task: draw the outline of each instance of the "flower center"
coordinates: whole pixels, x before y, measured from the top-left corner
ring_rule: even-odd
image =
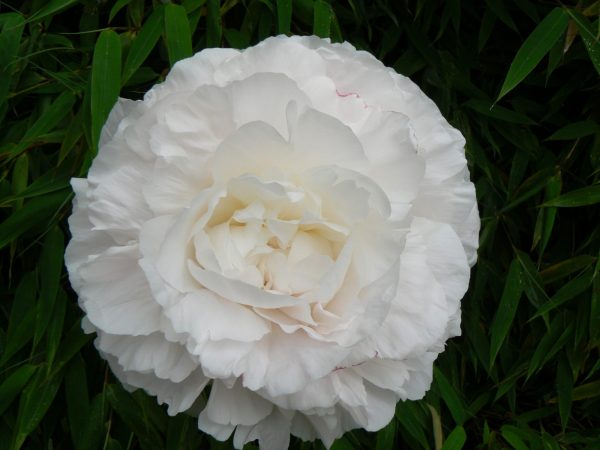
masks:
[[[287,186],[272,196],[249,197],[246,189],[241,196],[237,189],[230,189],[213,210],[211,218],[195,238],[196,261],[202,268],[219,272],[230,279],[236,279],[271,292],[297,296],[314,288],[324,276],[332,269],[349,233],[344,227],[328,222],[321,214],[318,201],[307,192],[302,191],[293,186]],[[268,185],[276,191],[274,183],[262,183]]]

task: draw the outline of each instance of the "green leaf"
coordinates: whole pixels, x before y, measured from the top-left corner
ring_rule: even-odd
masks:
[[[396,423],[393,419],[386,427],[377,432],[377,437],[376,441],[375,450],[386,450],[394,448],[395,444],[396,427]]]
[[[36,226],[47,223],[57,214],[59,210],[67,201],[70,195],[69,190],[62,190],[53,193],[36,197],[25,203],[23,207],[7,218],[4,222],[0,223],[0,249],[5,246],[25,232]]]
[[[61,384],[62,378],[62,371],[50,377],[47,376],[44,370],[38,370],[36,375],[23,392],[19,406],[19,412],[17,418],[17,423],[14,431],[11,449],[16,450],[20,449],[28,435],[36,428],[50,407]]]
[[[207,47],[220,47],[221,43],[222,33],[223,33],[222,29],[219,0],[208,0],[207,5],[207,31],[206,35],[207,43]]]
[[[237,30],[233,29],[223,29],[225,39],[230,47],[238,49],[244,49],[249,46],[249,42],[248,37],[241,32]]]
[[[429,430],[429,426],[426,426],[424,422],[425,420],[422,416],[421,411],[414,402],[406,401],[402,401],[397,404],[395,417],[399,424],[401,429],[408,435],[412,436],[424,449],[429,446],[425,430]]]
[[[504,286],[504,288],[498,309],[494,317],[490,330],[491,335],[490,352],[490,367],[492,366],[501,347],[512,325],[523,290],[523,276],[521,264],[519,263],[518,259],[514,259],[510,265]]]
[[[573,378],[572,371],[567,358],[563,355],[560,355],[563,357],[559,358],[557,374],[557,388],[558,396],[559,412],[563,433],[566,429],[571,411],[573,383]]]
[[[132,41],[130,49],[124,64],[123,72],[121,82],[121,86],[125,85],[130,78],[144,62],[156,45],[162,33],[164,16],[164,8],[158,5],[146,21],[133,41]]]
[[[503,438],[516,450],[530,450],[530,447],[524,442],[520,436],[519,430],[513,426],[505,425],[501,427],[501,433]]]
[[[573,401],[578,401],[598,397],[600,396],[600,380],[592,382],[583,384],[578,386],[573,389],[572,393],[572,397]]]
[[[108,22],[110,23],[118,13],[121,9],[128,5],[132,0],[117,0],[112,7],[109,14],[109,18]]]
[[[291,29],[292,9],[292,0],[276,0],[277,10],[277,16],[278,32],[281,34],[290,34]]]
[[[568,16],[564,9],[560,8],[554,8],[537,26],[521,46],[512,62],[496,101],[500,100],[504,96],[518,85],[536,66],[566,30],[568,23]]]
[[[88,391],[88,383],[85,368],[85,364],[81,356],[76,356],[70,363],[65,375],[65,390],[67,409],[67,414],[74,446],[79,449],[86,424],[90,416],[90,405]]]
[[[600,273],[600,258],[596,265],[595,270],[596,276],[593,277],[593,281],[590,302],[590,310],[589,325],[590,337],[595,340],[600,334],[600,276],[597,274]],[[600,362],[600,358],[598,361]]]
[[[45,332],[54,308],[59,286],[60,276],[62,272],[64,251],[64,237],[62,232],[57,225],[48,232],[44,241],[39,263],[40,291],[36,316],[34,343],[34,348],[38,344]]]
[[[22,154],[17,159],[14,165],[11,185],[13,195],[16,196],[20,195],[27,187],[29,179],[29,158],[27,154]],[[23,199],[21,198],[15,201],[13,208],[16,210],[21,208],[23,204]]]
[[[46,360],[48,365],[52,366],[56,354],[58,350],[62,334],[68,300],[64,290],[60,289],[57,295],[54,308],[50,317],[47,331]]]
[[[572,140],[591,135],[600,132],[600,128],[597,123],[591,120],[582,121],[573,123],[566,125],[555,132],[545,140],[551,141],[566,140]]]
[[[3,109],[9,92],[12,80],[12,75],[16,68],[15,63],[18,54],[19,46],[24,27],[25,22],[22,15],[14,13],[8,13],[5,18],[0,34],[0,119],[4,116]]]
[[[314,3],[313,12],[313,34],[320,37],[325,38],[330,37],[330,29],[332,17],[332,12],[331,7],[328,3],[323,0],[318,0]]]
[[[79,445],[76,450],[100,450],[105,439],[106,431],[105,421],[109,408],[103,391],[94,397],[94,398],[89,409],[89,414],[83,418],[84,427],[81,430],[81,435],[79,439]]]
[[[17,194],[5,197],[0,202],[0,207],[5,206],[13,202],[20,200],[44,195],[63,190],[69,187],[69,176],[65,173],[61,173],[57,174],[54,170],[38,177],[22,191]]]
[[[584,15],[574,9],[565,8],[567,12],[576,24],[590,58],[598,74],[600,74],[600,44],[597,30],[595,33],[592,26]]]
[[[0,358],[0,367],[4,365],[11,357],[27,344],[33,338],[35,321],[35,304],[37,289],[36,277],[34,272],[28,272],[21,277],[15,293],[8,324],[8,329],[6,333],[5,345]]]
[[[544,203],[540,206],[545,207],[573,207],[593,205],[600,202],[600,184],[590,186],[569,192],[554,199]]]
[[[92,138],[93,152],[97,151],[99,139],[102,128],[106,121],[112,108],[118,99],[121,83],[120,79],[121,69],[121,44],[119,36],[113,30],[104,30],[100,35],[96,43],[94,53],[92,65],[91,88],[91,108]]]
[[[134,399],[118,385],[113,384],[107,387],[106,396],[113,408],[121,418],[131,429],[137,436],[143,447],[154,448],[164,448],[164,444],[159,444],[163,441],[160,435],[148,419],[144,415],[141,409]]]
[[[569,282],[561,288],[551,297],[549,301],[545,303],[539,308],[534,316],[529,320],[532,320],[556,308],[566,302],[574,298],[588,289],[592,281],[592,271],[587,271]]]
[[[522,114],[501,106],[492,104],[490,101],[478,99],[470,99],[464,103],[464,105],[486,116],[499,120],[512,123],[521,124],[535,124],[533,120]]]
[[[574,273],[583,269],[590,268],[598,259],[589,255],[580,255],[557,263],[548,267],[540,273],[540,277],[544,283],[551,283],[562,279]]]
[[[448,436],[443,445],[442,450],[458,450],[462,449],[466,441],[466,432],[462,426],[457,426]]]
[[[171,67],[179,60],[192,56],[192,48],[191,33],[186,11],[183,6],[170,3],[165,5],[164,13],[165,17],[165,37],[169,60]]]
[[[53,130],[71,111],[76,99],[72,92],[66,91],[57,97],[55,101],[47,108],[43,110],[39,118],[30,126],[20,142],[15,147],[11,153],[17,154],[25,150],[31,145],[41,136]]]
[[[465,408],[464,404],[451,384],[440,370],[436,367],[434,367],[434,379],[439,389],[440,393],[454,420],[457,425],[462,425],[469,415]]]
[[[36,366],[29,364],[25,364],[16,369],[13,373],[0,384],[0,415],[4,414],[4,413],[11,404],[14,399],[21,393],[24,387],[36,370]]]
[[[535,373],[542,369],[551,358],[562,349],[565,343],[572,335],[574,325],[571,323],[566,324],[564,315],[555,317],[552,322],[548,331],[542,338],[537,346],[535,351],[529,362],[529,366],[527,372],[526,381]]]
[[[431,415],[432,424],[433,432],[435,447],[437,449],[441,449],[443,442],[443,431],[440,414],[433,405],[427,404],[429,410]]]
[[[78,3],[78,0],[50,0],[44,7],[37,11],[27,19],[27,23],[34,22],[38,22],[47,17],[55,14],[61,11],[73,6]]]

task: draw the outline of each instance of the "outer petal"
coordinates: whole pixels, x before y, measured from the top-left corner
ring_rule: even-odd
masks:
[[[126,371],[133,371],[141,373],[153,373],[156,377],[178,383],[187,378],[198,366],[198,362],[192,359],[184,347],[179,344],[167,341],[163,333],[154,333],[148,336],[119,336],[100,332],[95,344],[100,351],[114,356],[121,367]]]
[[[86,312],[89,320],[98,328],[112,334],[133,335],[145,335],[160,330],[161,310],[159,306],[154,300],[143,272],[137,262],[140,254],[136,245],[126,247],[112,247],[81,266],[78,271],[82,284],[79,289],[80,305]]]
[[[152,374],[143,374],[138,372],[128,371],[124,371],[112,355],[103,355],[108,362],[114,374],[128,387],[132,390],[136,388],[142,388],[150,394],[156,396],[159,403],[168,405],[168,414],[172,416],[191,408],[196,401],[209,380],[198,369],[194,372],[183,381],[177,383],[158,378]]]

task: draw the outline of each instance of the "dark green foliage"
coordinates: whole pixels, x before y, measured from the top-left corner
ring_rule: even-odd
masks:
[[[0,5],[0,346],[0,449],[178,449],[231,448],[199,433],[193,418],[183,415],[173,418],[141,391],[130,395],[117,383],[80,327],[81,315],[61,264],[71,200],[68,179],[85,173],[96,151],[100,129],[117,95],[139,99],[151,85],[163,79],[171,64],[207,46],[245,47],[275,33],[314,34],[352,42],[414,80],[435,101],[449,121],[465,134],[472,178],[476,184],[482,220],[481,246],[470,289],[463,301],[463,336],[452,340],[435,364],[433,387],[423,401],[399,403],[394,422],[376,434],[353,430],[335,443],[334,449],[442,448],[541,449],[600,448],[600,86],[599,1],[536,2],[531,0],[441,1],[407,0],[188,0],[168,2],[144,0],[4,0]],[[308,444],[292,439],[292,449],[322,448],[321,444]]]

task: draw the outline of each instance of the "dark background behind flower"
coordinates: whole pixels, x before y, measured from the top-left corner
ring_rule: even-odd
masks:
[[[353,431],[334,443],[335,450],[370,448],[600,448],[600,278],[598,274],[600,241],[600,86],[599,1],[542,2],[524,0],[440,1],[187,0],[179,2],[64,0],[0,1],[0,394],[0,449],[170,449],[231,448],[199,433],[192,417],[167,418],[166,410],[142,392],[125,393],[80,329],[80,312],[65,277],[62,262],[70,200],[69,177],[86,173],[99,131],[117,95],[136,99],[166,74],[172,63],[208,46],[247,47],[274,33],[315,34],[368,50],[401,73],[409,76],[435,101],[449,121],[465,134],[472,178],[476,184],[482,219],[481,245],[469,292],[463,301],[463,337],[453,339],[437,361],[432,389],[423,401],[399,403],[395,420],[378,434]],[[292,448],[322,447],[293,440]]]

